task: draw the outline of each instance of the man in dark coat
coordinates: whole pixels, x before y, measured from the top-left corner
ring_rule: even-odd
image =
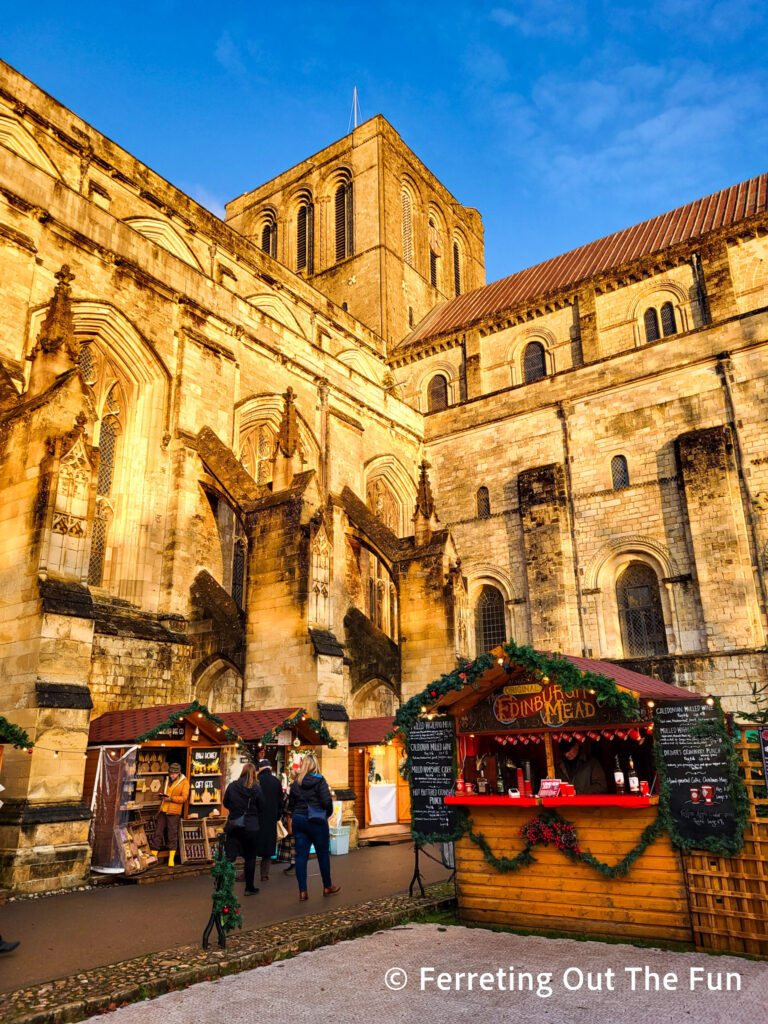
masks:
[[[282,816],[284,805],[284,797],[281,783],[272,772],[272,768],[268,759],[263,758],[258,761],[258,782],[264,796],[264,807],[262,814],[259,842],[261,861],[261,881],[268,881],[271,859],[275,852],[277,841],[277,822]]]

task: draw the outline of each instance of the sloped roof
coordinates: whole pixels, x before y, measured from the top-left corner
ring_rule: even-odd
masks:
[[[129,744],[135,742],[136,738],[150,731],[168,719],[170,715],[186,708],[190,704],[163,705],[154,707],[106,712],[91,722],[89,733],[89,744],[122,743]],[[214,737],[218,727],[204,716],[198,719],[195,713],[191,713],[190,718],[205,732]]]
[[[486,317],[536,297],[550,294],[600,273],[732,224],[765,210],[768,206],[768,174],[763,174],[620,231],[445,302],[435,308],[397,348],[404,349],[422,340],[466,327]]]
[[[254,742],[259,740],[267,733],[275,729],[288,719],[297,715],[301,708],[297,707],[260,710],[252,710],[240,712],[221,713],[220,717],[225,721],[226,725],[233,729],[247,742]],[[298,718],[290,724],[302,741],[311,745],[320,745],[326,742],[321,736],[314,731],[308,723]]]
[[[349,745],[381,744],[387,734],[392,730],[394,723],[394,717],[386,716],[367,719],[351,719],[349,723]]]

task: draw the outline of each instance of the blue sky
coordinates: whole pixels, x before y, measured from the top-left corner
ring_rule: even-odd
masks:
[[[329,2],[201,4],[176,0],[36,3],[7,5],[2,15],[1,56],[59,100],[203,204],[221,214],[223,203],[273,176],[347,133],[353,85],[358,85],[363,118],[382,112],[417,154],[462,203],[479,208],[485,222],[487,279],[497,278],[768,169],[768,4],[751,0],[648,0],[644,3],[537,0],[498,2]]]

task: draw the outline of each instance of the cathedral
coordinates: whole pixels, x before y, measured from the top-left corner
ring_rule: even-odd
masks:
[[[83,757],[91,719],[105,711],[200,702],[216,713],[301,706],[334,729],[340,745],[323,753],[323,770],[340,789],[347,786],[347,720],[387,715],[439,675],[510,637],[536,648],[610,660],[746,709],[766,679],[768,536],[768,174],[741,183],[486,285],[482,216],[454,198],[381,115],[229,204],[221,221],[6,64],[0,66],[0,714],[36,741],[31,754],[5,745],[0,823],[0,884],[31,889],[76,883],[88,871],[88,807],[83,801]]]

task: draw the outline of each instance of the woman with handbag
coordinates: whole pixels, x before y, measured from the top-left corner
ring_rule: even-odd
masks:
[[[238,856],[244,857],[245,895],[251,895],[260,892],[254,883],[256,863],[260,853],[260,822],[265,810],[264,794],[257,782],[258,775],[256,766],[252,763],[248,763],[244,767],[240,777],[228,786],[224,796],[223,803],[229,814],[224,830],[226,838],[226,854],[229,861],[234,862]]]
[[[297,779],[291,785],[289,792],[289,809],[292,815],[292,830],[295,842],[296,874],[301,902],[308,899],[307,882],[307,869],[310,847],[314,845],[323,882],[325,897],[338,893],[340,887],[332,884],[330,868],[330,841],[328,819],[333,812],[332,798],[327,782],[321,774],[314,754],[308,753],[303,758]]]

